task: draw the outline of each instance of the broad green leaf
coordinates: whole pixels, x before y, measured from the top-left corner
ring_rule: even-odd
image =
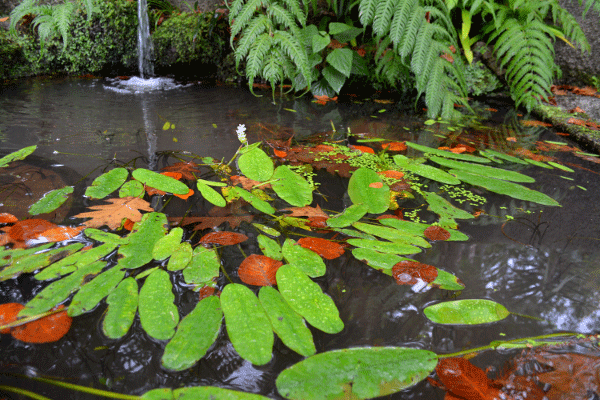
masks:
[[[166,340],[171,338],[175,334],[174,330],[179,321],[179,316],[177,307],[174,303],[175,297],[173,293],[169,274],[165,270],[157,269],[148,276],[140,290],[138,307],[141,325],[150,337],[159,340]]]
[[[472,185],[484,187],[486,189],[492,192],[509,196],[517,199],[534,202],[540,204],[550,206],[561,206],[558,202],[545,194],[525,187],[515,183],[485,177],[460,170],[451,170],[450,172],[455,175],[464,182]]]
[[[259,223],[252,223],[253,226],[259,230],[271,236],[276,237],[278,237],[282,234],[279,231],[269,226],[264,225]]]
[[[428,165],[420,164],[413,162],[405,156],[401,155],[395,155],[393,161],[403,169],[410,172],[423,177],[440,182],[453,185],[460,184],[460,180],[459,180],[446,172],[434,167]]]
[[[39,200],[31,206],[29,210],[29,214],[36,215],[46,213],[53,211],[59,207],[68,199],[68,195],[74,191],[73,186],[66,186],[66,187],[59,189],[54,190],[47,193]]]
[[[306,399],[316,400],[323,399],[368,399],[388,395],[412,386],[426,378],[436,367],[439,357],[433,352],[419,349],[396,347],[372,347],[370,348],[354,348],[330,351],[310,357],[284,370],[277,378],[276,385],[280,394],[286,398],[295,400]]]
[[[353,173],[349,181],[348,188],[348,193],[351,199],[354,204],[365,204],[369,213],[379,214],[384,212],[388,209],[390,201],[390,190],[388,185],[384,183],[378,174],[369,168],[361,167]]]
[[[340,318],[338,309],[332,299],[322,291],[319,285],[311,280],[303,271],[292,265],[284,265],[277,270],[276,279],[280,293],[293,310],[302,316],[313,326],[318,329],[330,334],[337,333],[343,330],[344,324]]]
[[[458,228],[455,219],[470,219],[475,217],[464,210],[455,207],[445,199],[433,192],[421,192],[429,205],[428,209],[437,214],[440,215],[440,225],[445,228],[448,227],[454,229]]]
[[[398,256],[393,254],[383,253],[370,249],[369,249],[359,247],[352,250],[352,253],[355,258],[366,263],[370,266],[376,269],[386,269],[391,270],[395,264],[401,261],[410,259],[403,257]]]
[[[219,276],[220,262],[216,249],[209,249],[199,246],[194,249],[192,259],[187,267],[183,271],[183,276],[186,283],[191,284],[206,284],[212,281],[214,278]]]
[[[189,189],[187,185],[169,176],[164,175],[142,168],[138,168],[132,172],[132,177],[145,185],[165,192],[183,195],[188,193]]]
[[[346,81],[347,77],[341,72],[329,65],[322,69],[322,74],[325,81],[325,85],[329,85],[334,92],[339,94],[342,88]],[[329,96],[329,97],[333,97],[333,93]],[[319,94],[320,95],[327,94],[325,93]]]
[[[272,177],[273,181],[271,184],[273,189],[280,198],[292,205],[299,207],[303,207],[310,204],[312,201],[312,187],[302,176],[291,170],[288,166],[280,165],[275,170]]]
[[[339,228],[346,227],[359,220],[368,212],[368,207],[363,204],[354,204],[347,208],[341,213],[326,220],[328,227]]]
[[[270,322],[258,299],[250,289],[240,284],[230,284],[225,286],[220,296],[222,309],[225,317],[227,332],[234,348],[240,356],[256,365],[263,365],[271,361],[274,336]]]
[[[441,270],[437,268],[438,274],[435,280],[429,284],[429,286],[438,287],[445,290],[461,290],[465,288],[464,284],[462,284],[456,276],[445,271]]]
[[[364,239],[373,240],[378,240],[374,237],[376,236],[371,235],[358,231],[354,229],[334,228],[332,230],[347,236]]]
[[[190,387],[177,389],[173,391],[173,399],[180,400],[197,400],[201,399],[212,400],[268,400],[268,398],[260,395],[215,387],[205,386],[203,387]]]
[[[107,299],[108,308],[104,316],[102,327],[103,332],[108,338],[115,339],[121,338],[127,333],[133,322],[137,310],[138,302],[138,285],[136,280],[132,277],[128,277],[121,282],[114,291],[111,292]]]
[[[102,245],[85,251],[80,251],[54,263],[33,277],[38,280],[48,280],[57,278],[77,270],[88,264],[90,264],[104,257],[113,251],[118,245],[114,243],[106,243]]]
[[[32,146],[26,147],[19,150],[11,153],[1,158],[0,159],[0,168],[7,166],[10,162],[18,160],[22,160],[35,151],[38,146],[34,145]]]
[[[227,185],[226,183],[222,182],[218,182],[207,180],[201,179],[197,179],[198,182],[201,182],[209,186],[222,187],[226,187]]]
[[[26,249],[0,249],[0,268],[11,264],[21,258],[29,256],[33,254],[52,247],[56,243],[47,243],[42,245]]]
[[[207,351],[217,338],[222,323],[223,315],[219,298],[215,296],[209,296],[198,303],[192,312],[182,319],[178,327],[175,335],[166,346],[161,360],[163,367],[170,370],[181,371],[190,368],[201,358],[205,355]]]
[[[441,157],[433,156],[429,159],[445,167],[463,170],[476,174],[492,178],[515,182],[528,183],[535,182],[535,179],[519,173],[515,171],[506,170],[483,165],[452,160]]]
[[[359,35],[364,32],[364,29],[359,28],[355,27],[342,23],[337,22],[333,22],[329,24],[329,32],[331,35],[335,35],[335,39],[342,43],[348,42],[354,39]]]
[[[294,240],[287,238],[282,247],[282,252],[283,256],[288,263],[293,265],[311,277],[316,277],[323,276],[326,271],[326,266],[322,258],[316,253],[299,245],[298,246]]]
[[[258,297],[271,322],[273,329],[285,345],[296,352],[306,357],[315,354],[316,350],[311,332],[306,325],[303,318],[292,309],[277,290],[269,286],[261,287]]]
[[[355,228],[372,235],[378,236],[378,237],[389,240],[393,242],[408,244],[426,248],[430,248],[431,244],[422,237],[418,235],[414,235],[401,230],[383,226],[358,222],[352,223]]]
[[[83,248],[84,244],[80,243],[74,243],[67,246],[32,254],[29,252],[26,256],[15,258],[9,266],[0,271],[0,282],[12,278],[14,278],[23,273],[30,273],[42,268],[67,257]]]
[[[339,72],[346,76],[349,79],[352,66],[353,52],[351,49],[343,48],[336,48],[328,54],[326,58],[327,63],[337,70]]]
[[[282,260],[283,256],[280,244],[276,241],[264,235],[260,234],[257,238],[258,243],[259,247],[264,255],[273,259],[278,260]]]
[[[449,324],[472,325],[489,323],[499,321],[507,317],[510,313],[504,306],[490,300],[480,299],[467,299],[440,303],[424,308],[424,315],[433,322],[441,324]]]
[[[242,198],[249,203],[258,210],[267,214],[274,214],[276,210],[267,202],[261,199],[257,196],[244,189],[237,187],[233,187],[231,190],[232,193]]]
[[[119,248],[118,253],[124,258],[120,258],[118,262],[121,268],[131,269],[140,267],[153,260],[152,253],[155,243],[166,234],[166,230],[167,220],[165,215],[161,213],[152,212],[143,215],[142,220],[134,225],[133,231],[129,236],[129,242]]]
[[[136,197],[143,198],[145,192],[143,184],[137,180],[131,180],[124,183],[119,190],[119,198],[130,197]]]
[[[260,148],[255,148],[246,152],[239,157],[238,164],[241,172],[248,178],[257,181],[266,181],[270,179],[274,171],[273,162],[269,156]]]
[[[405,143],[407,146],[419,151],[426,153],[443,157],[456,159],[464,161],[472,162],[485,163],[489,163],[492,161],[487,158],[480,157],[467,154],[458,154],[450,152],[451,151],[442,150],[406,141]]]
[[[118,235],[113,233],[107,232],[94,228],[86,228],[84,231],[85,236],[91,239],[99,242],[115,244],[116,245],[124,244],[129,241],[129,237],[122,237]]]
[[[113,290],[123,279],[125,272],[121,270],[117,267],[113,267],[97,276],[88,283],[83,286],[75,295],[68,308],[68,315],[73,317],[92,311],[102,299],[110,294]]]
[[[487,149],[481,152],[484,156],[488,157],[489,156],[498,158],[507,161],[524,165],[527,165],[527,162],[519,158],[502,153],[489,149]]]
[[[331,40],[329,35],[327,33],[324,37],[319,34],[314,34],[316,35],[312,35],[311,41],[311,45],[313,53],[317,53],[324,49],[329,44]]]
[[[226,207],[226,202],[222,195],[210,186],[199,180],[197,182],[197,187],[201,195],[209,202],[219,207]]]
[[[99,176],[93,181],[91,186],[88,187],[85,192],[85,196],[97,199],[102,199],[120,187],[124,183],[128,176],[128,171],[124,168],[116,168]]]
[[[70,275],[63,278],[48,285],[31,300],[27,303],[25,308],[19,313],[19,317],[25,317],[39,314],[49,310],[67,299],[72,293],[76,291],[91,277],[99,273],[106,265],[106,261],[97,261],[82,267]]]
[[[378,221],[384,225],[389,226],[407,233],[413,235],[423,236],[425,231],[430,225],[426,224],[392,218],[386,218]]]
[[[348,239],[346,242],[354,246],[373,250],[385,253],[394,254],[415,254],[421,252],[420,248],[408,244],[402,243],[390,242],[378,240],[374,241],[365,239]]]
[[[167,269],[170,271],[178,271],[183,269],[189,264],[192,259],[193,255],[193,251],[190,242],[182,242],[174,248],[170,258],[167,265]]]
[[[183,228],[177,227],[171,230],[167,235],[162,237],[156,241],[152,250],[152,258],[156,260],[162,260],[166,259],[172,255],[172,254],[178,247],[181,242],[183,235]]]

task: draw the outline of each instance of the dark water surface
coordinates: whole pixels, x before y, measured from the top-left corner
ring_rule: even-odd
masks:
[[[422,309],[432,302],[452,299],[455,293],[436,289],[416,291],[354,259],[350,253],[328,262],[328,273],[317,281],[335,301],[346,329],[332,336],[313,330],[318,352],[357,346],[404,346],[428,349],[441,354],[486,345],[493,341],[568,331],[590,334],[600,331],[600,206],[600,165],[566,153],[551,153],[576,173],[523,166],[516,168],[537,180],[527,187],[544,192],[561,203],[562,207],[544,207],[474,189],[489,200],[485,205],[464,207],[469,211],[482,208],[488,215],[460,223],[460,230],[471,236],[468,242],[435,243],[413,258],[455,274],[467,285],[457,299],[484,298],[498,302],[514,313],[532,316],[541,320],[512,315],[497,323],[471,327],[451,327],[434,324],[425,318]],[[67,184],[87,185],[114,159],[124,162],[140,156],[136,166],[163,167],[167,159],[155,153],[174,149],[229,160],[239,146],[235,131],[238,124],[247,124],[249,142],[272,138],[273,133],[286,140],[292,132],[297,140],[331,129],[332,122],[338,131],[351,127],[353,133],[367,132],[394,140],[408,140],[435,147],[471,140],[478,148],[486,143],[504,147],[512,143],[505,138],[516,137],[519,145],[535,150],[535,142],[547,140],[573,143],[544,128],[521,126],[514,111],[485,112],[493,121],[506,124],[474,127],[451,131],[445,124],[423,125],[424,119],[405,114],[398,105],[374,103],[317,105],[303,98],[272,103],[270,92],[258,99],[244,89],[195,85],[150,93],[125,93],[111,89],[102,80],[41,80],[0,87],[0,150],[8,152],[37,143],[38,148],[29,164],[42,169],[49,187]],[[237,357],[223,328],[215,345],[197,365],[183,372],[172,373],[159,366],[165,344],[150,339],[142,330],[137,317],[130,332],[121,340],[107,340],[101,332],[100,323],[105,306],[75,319],[70,332],[56,344],[31,345],[2,335],[0,365],[3,371],[60,378],[73,383],[129,394],[141,394],[153,388],[213,385],[278,397],[273,381],[282,369],[303,359],[277,341],[272,362],[260,368]],[[32,278],[22,277],[0,284],[0,303],[28,301],[41,289]],[[320,173],[321,191],[329,201],[320,205],[330,210],[340,210],[349,203],[343,199],[347,180]],[[0,384],[19,386],[54,399],[92,399],[97,397],[59,390],[24,380],[0,379]],[[443,399],[444,393],[425,382],[388,398],[401,399]],[[176,298],[183,316],[192,309],[198,298],[190,291],[177,286]],[[234,247],[225,249],[222,256],[227,270],[234,270],[244,257]],[[242,246],[246,254],[259,253],[255,239],[257,231],[243,225],[241,231],[252,238]],[[72,215],[84,205],[76,203],[55,218]],[[172,208],[174,214],[185,212],[187,205],[182,202]],[[0,183],[6,188],[12,181],[0,175]],[[3,202],[0,212],[16,212]],[[162,130],[166,121],[175,125],[175,129]],[[481,367],[496,362],[488,357]],[[412,109],[411,102],[401,107]],[[41,196],[30,194],[34,201]]]

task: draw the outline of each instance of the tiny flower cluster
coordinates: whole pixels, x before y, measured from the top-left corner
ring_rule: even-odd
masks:
[[[244,124],[239,124],[236,131],[238,138],[238,139],[242,144],[247,145],[247,141],[246,134],[245,135],[246,128]]]

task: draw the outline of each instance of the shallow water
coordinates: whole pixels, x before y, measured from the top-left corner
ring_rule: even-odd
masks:
[[[510,311],[542,320],[513,315],[498,323],[472,327],[452,327],[437,325],[426,319],[421,310],[432,302],[450,299],[455,293],[436,289],[414,292],[410,286],[400,286],[391,278],[346,255],[328,262],[328,274],[317,280],[337,304],[346,328],[336,336],[313,331],[318,352],[357,346],[404,346],[428,349],[442,354],[485,345],[493,341],[565,331],[588,334],[599,332],[600,269],[600,214],[597,199],[600,192],[599,165],[565,153],[554,153],[560,161],[575,168],[575,173],[526,166],[520,171],[537,179],[530,187],[557,199],[563,207],[544,207],[473,189],[488,198],[486,205],[465,208],[471,212],[480,207],[488,214],[460,223],[460,230],[471,236],[469,242],[438,242],[413,258],[457,275],[467,286],[457,298],[488,298],[506,306]],[[317,105],[304,98],[272,102],[269,92],[257,99],[245,89],[229,87],[210,87],[196,84],[152,92],[124,93],[105,80],[41,80],[0,87],[0,148],[7,152],[37,143],[35,167],[58,174],[55,186],[67,184],[87,185],[114,159],[126,162],[140,155],[136,166],[163,167],[167,159],[156,152],[182,151],[229,160],[239,146],[235,131],[238,124],[247,124],[249,142],[276,137],[302,139],[316,133],[330,131],[333,124],[338,131],[351,127],[353,133],[368,132],[395,140],[409,140],[436,147],[453,144],[456,139],[441,139],[435,134],[452,137],[455,133],[442,124],[423,125],[423,119],[404,113],[404,107],[378,103]],[[164,344],[152,340],[142,331],[137,318],[131,331],[120,341],[105,340],[99,322],[105,306],[75,319],[70,333],[58,343],[41,345],[24,344],[5,335],[2,339],[2,370],[19,373],[67,378],[69,382],[131,394],[142,394],[151,388],[214,385],[278,397],[273,383],[280,370],[303,359],[277,341],[272,362],[259,368],[237,357],[223,329],[216,344],[195,367],[180,373],[167,372],[159,366]],[[522,128],[513,112],[503,109],[488,116],[505,126],[470,128],[461,136],[477,143],[510,144],[505,137],[516,136],[520,145],[532,147],[536,140],[571,142],[544,128]],[[27,302],[41,289],[31,278],[23,277],[0,284],[0,302]],[[321,191],[329,201],[318,200],[323,208],[342,210],[346,180],[321,173]],[[388,398],[443,399],[444,393],[425,382]],[[52,398],[92,398],[21,380],[17,384]],[[183,316],[195,305],[196,296],[178,287],[176,295]],[[243,257],[236,249],[225,249],[223,259],[227,270],[234,270]],[[251,239],[242,246],[246,254],[259,251]],[[185,202],[173,204],[171,213],[185,212]],[[71,214],[84,205],[77,203],[56,218]],[[257,232],[240,230],[255,239]],[[175,126],[164,131],[166,121]],[[4,204],[0,212],[12,212]],[[406,207],[419,206],[409,202]]]

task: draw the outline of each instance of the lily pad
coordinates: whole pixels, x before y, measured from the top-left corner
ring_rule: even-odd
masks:
[[[346,227],[359,220],[368,212],[368,207],[363,204],[354,204],[347,208],[341,213],[333,217],[327,219],[327,224],[329,227],[338,228]]]
[[[441,324],[473,325],[489,323],[499,321],[507,317],[510,313],[504,306],[490,300],[482,299],[467,299],[440,303],[424,308],[424,315],[433,322]]]
[[[269,156],[260,148],[256,147],[246,152],[239,157],[238,164],[241,172],[248,178],[257,181],[265,181],[270,179],[274,171],[273,162]]]
[[[122,281],[112,293],[108,296],[107,300],[108,308],[103,320],[102,329],[104,334],[111,339],[118,339],[125,335],[131,326],[133,322],[138,306],[138,285],[136,279],[129,277]]]
[[[174,303],[175,298],[169,275],[165,270],[157,269],[148,276],[140,291],[139,298],[139,312],[141,324],[150,337],[159,340],[164,340],[169,339],[175,334],[174,330],[179,321],[179,316],[177,307]]]
[[[192,259],[193,255],[193,251],[190,242],[183,242],[178,244],[173,251],[167,265],[167,270],[172,271],[178,271],[183,269],[189,264]]]
[[[276,385],[280,394],[289,399],[328,399],[366,399],[389,395],[412,386],[426,378],[434,369],[437,364],[438,357],[435,353],[426,350],[397,347],[375,347],[371,348],[354,348],[330,351],[310,357],[284,370],[277,378]]]
[[[106,196],[119,188],[124,183],[128,176],[128,171],[124,168],[116,168],[97,177],[92,183],[92,185],[87,188],[84,195],[91,198],[100,199],[106,197]]]
[[[304,178],[292,170],[288,166],[282,165],[276,168],[271,179],[275,180],[271,184],[274,190],[280,198],[292,205],[299,207],[304,207],[312,202],[312,187]]]
[[[249,203],[258,210],[267,214],[274,214],[276,210],[267,202],[261,199],[257,196],[250,192],[244,189],[236,187],[231,188],[231,193],[238,196],[242,198]]]
[[[124,183],[119,190],[119,197],[123,198],[126,197],[136,197],[143,198],[144,194],[145,194],[144,187],[142,183],[136,180],[131,180]]]
[[[181,182],[169,176],[164,175],[142,168],[138,168],[131,173],[133,177],[145,185],[162,191],[181,195],[188,194],[189,190],[188,186]]]
[[[183,276],[186,283],[191,284],[204,285],[214,280],[212,279],[219,275],[220,263],[219,257],[215,249],[209,249],[199,246],[194,249],[192,258],[188,266],[183,271]]]
[[[59,189],[54,190],[47,193],[39,200],[31,206],[29,210],[29,214],[36,215],[46,213],[53,211],[59,207],[68,199],[68,195],[74,191],[73,186],[66,186],[66,187]]]
[[[265,256],[277,260],[282,260],[283,258],[282,250],[280,244],[276,241],[260,233],[257,239],[259,247]]]
[[[384,183],[381,178],[376,172],[369,168],[362,167],[354,171],[349,181],[348,192],[350,198],[354,204],[364,204],[367,208],[368,213],[381,214],[388,209],[390,201],[390,190],[388,185]]]
[[[162,237],[155,242],[152,252],[152,258],[156,260],[163,260],[169,258],[181,242],[183,235],[183,228],[177,227],[171,230],[167,235]]]
[[[322,258],[316,253],[299,245],[297,245],[295,241],[291,239],[286,239],[282,248],[282,253],[287,262],[294,265],[308,275],[308,276],[315,277],[323,276],[326,271],[326,266]]]

